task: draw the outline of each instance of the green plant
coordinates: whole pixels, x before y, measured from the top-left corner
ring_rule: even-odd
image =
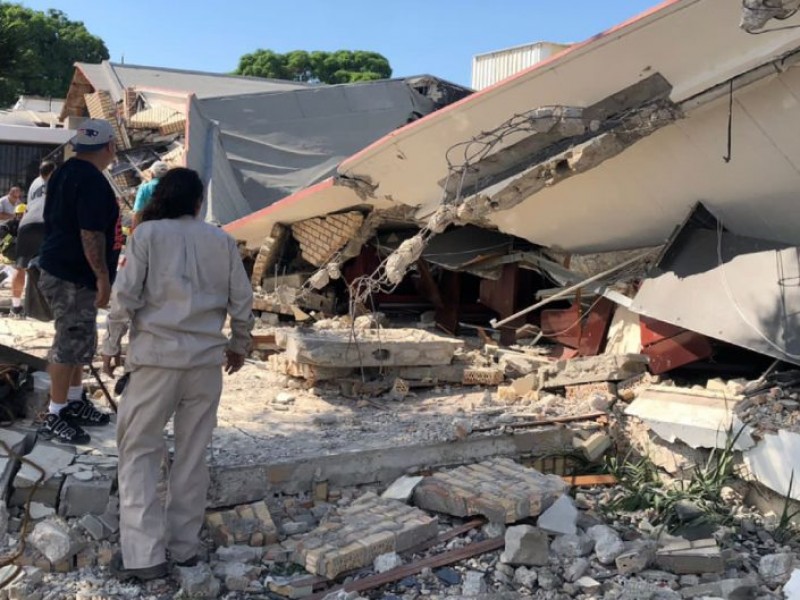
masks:
[[[630,452],[622,460],[612,457],[607,460],[608,471],[616,476],[624,493],[606,507],[610,511],[653,510],[653,524],[662,526],[671,532],[681,526],[699,525],[705,522],[723,523],[731,519],[730,513],[721,501],[721,489],[733,475],[735,463],[735,446],[744,428],[734,434],[732,425],[728,430],[723,448],[712,450],[705,464],[696,468],[688,480],[679,480],[674,486],[667,486],[659,475],[658,467],[646,456],[634,461],[630,460]],[[681,502],[688,502],[695,506],[701,514],[689,522],[679,518],[676,506]]]
[[[774,539],[779,543],[784,544],[798,536],[799,531],[792,520],[800,514],[800,509],[793,510],[790,508],[792,501],[792,492],[794,476],[794,470],[792,470],[787,493],[784,498],[783,509],[773,534]]]

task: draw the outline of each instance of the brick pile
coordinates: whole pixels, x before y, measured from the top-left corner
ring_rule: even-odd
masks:
[[[241,544],[257,547],[273,544],[278,541],[278,532],[265,502],[262,501],[247,505],[240,505],[231,510],[211,512],[207,513],[205,518],[206,526],[216,544],[223,546],[229,546]]]
[[[497,458],[483,462],[437,473],[424,479],[416,488],[414,494],[414,503],[422,509],[461,517],[482,515],[494,523],[514,523],[527,518],[537,516],[565,493],[568,487],[559,476],[545,475],[533,469],[522,466],[507,458]]]
[[[402,552],[433,538],[438,534],[438,520],[419,510],[394,500],[383,499],[369,492],[349,506],[329,515],[325,523],[304,536],[295,550],[294,560],[310,572],[332,579],[343,573],[370,565],[378,555],[393,552]]]
[[[498,368],[468,368],[464,370],[462,381],[463,385],[470,385],[493,386],[503,383],[504,379],[504,371]]]
[[[354,211],[346,213],[335,214],[324,217],[309,219],[292,225],[292,233],[295,239],[299,242],[302,256],[306,261],[315,266],[319,267],[327,263],[337,251],[344,247],[359,231],[364,221],[364,216],[359,212]]]
[[[107,120],[111,125],[114,131],[117,148],[126,149],[132,147],[126,131],[120,125],[117,119],[117,111],[116,106],[109,92],[104,90],[100,90],[96,92],[83,95],[91,118]]]
[[[279,257],[280,252],[286,239],[287,229],[282,225],[276,223],[273,227],[270,234],[263,242],[256,257],[252,273],[251,282],[254,288],[258,288],[262,285],[262,281],[264,277],[276,263]]]

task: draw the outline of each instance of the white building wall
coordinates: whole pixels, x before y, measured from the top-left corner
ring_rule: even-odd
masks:
[[[568,47],[570,44],[561,44],[546,42],[536,42],[536,43],[519,46],[474,56],[472,66],[472,87],[476,90],[483,89],[492,85],[540,62]]]

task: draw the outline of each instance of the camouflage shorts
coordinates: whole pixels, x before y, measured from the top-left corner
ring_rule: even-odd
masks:
[[[55,322],[55,335],[48,359],[54,363],[72,365],[83,365],[90,364],[95,354],[97,345],[97,308],[95,307],[96,291],[82,285],[60,279],[42,270],[39,281],[39,288],[51,308]]]

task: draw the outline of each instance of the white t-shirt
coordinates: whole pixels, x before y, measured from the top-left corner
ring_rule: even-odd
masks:
[[[0,199],[0,213],[7,213],[13,215],[15,211],[15,205],[11,201],[8,195],[1,197]],[[3,218],[0,222],[4,222],[10,219],[8,218]]]
[[[28,224],[39,223],[43,223],[44,219],[43,215],[45,202],[46,188],[47,182],[40,176],[33,181],[28,192],[27,209],[25,214],[20,222],[20,228]]]

